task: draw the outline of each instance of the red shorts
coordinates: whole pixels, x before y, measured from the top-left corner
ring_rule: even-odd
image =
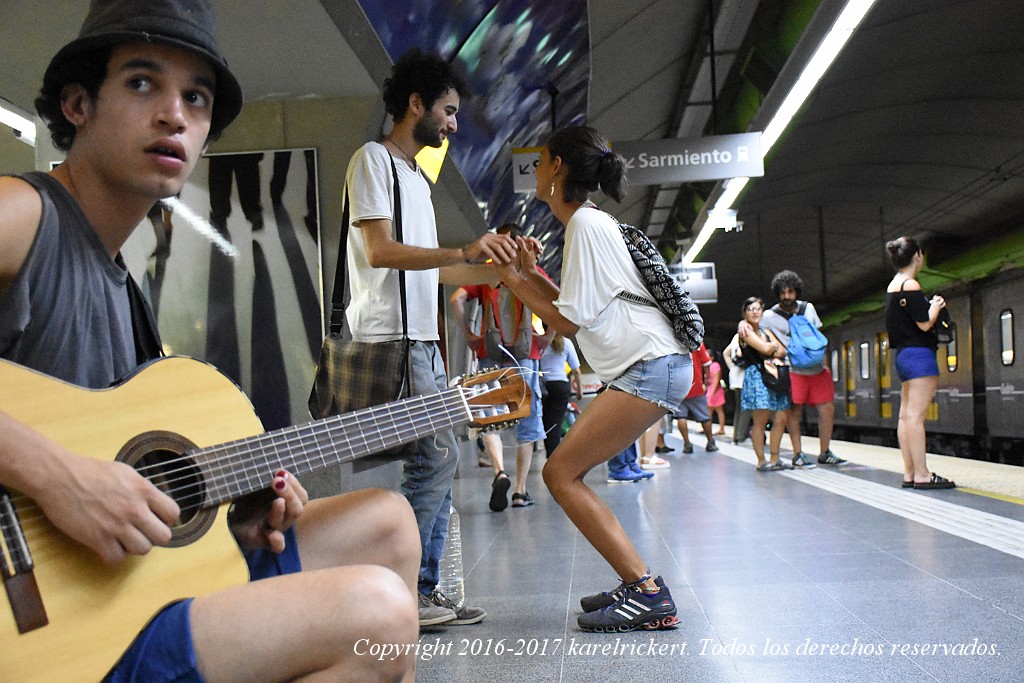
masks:
[[[803,375],[792,372],[790,373],[791,389],[791,399],[794,404],[802,404],[815,405],[834,402],[834,390],[833,379],[829,369],[825,367],[821,372],[815,375]]]

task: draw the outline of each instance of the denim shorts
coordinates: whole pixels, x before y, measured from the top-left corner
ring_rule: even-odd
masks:
[[[691,388],[693,371],[691,356],[682,354],[672,354],[653,359],[637,361],[616,379],[609,383],[609,387],[631,394],[661,406],[667,411],[674,414]]]
[[[939,372],[935,350],[923,347],[905,347],[897,350],[895,360],[895,367],[901,382],[924,377],[938,376]]]

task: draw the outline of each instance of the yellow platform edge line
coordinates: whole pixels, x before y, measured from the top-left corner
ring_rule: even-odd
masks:
[[[1024,506],[1024,499],[1019,498],[1002,494],[985,491],[971,488],[958,487],[958,489],[964,492],[995,499],[1015,504]]]

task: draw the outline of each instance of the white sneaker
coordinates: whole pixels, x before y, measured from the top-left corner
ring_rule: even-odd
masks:
[[[640,468],[647,470],[667,469],[671,467],[671,463],[668,461],[655,455],[652,455],[648,457],[641,457],[639,460]]]

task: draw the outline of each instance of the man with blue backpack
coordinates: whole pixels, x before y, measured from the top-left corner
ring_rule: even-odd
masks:
[[[800,425],[804,404],[812,405],[817,409],[820,449],[817,464],[836,465],[846,463],[829,449],[834,423],[834,387],[832,375],[825,363],[826,339],[819,330],[821,322],[812,303],[798,299],[802,293],[802,280],[794,271],[784,269],[773,277],[771,288],[779,303],[764,312],[760,327],[769,329],[787,349],[790,371],[792,408],[788,414],[787,426],[794,452],[793,465],[799,468],[811,468],[816,465],[801,449]]]

